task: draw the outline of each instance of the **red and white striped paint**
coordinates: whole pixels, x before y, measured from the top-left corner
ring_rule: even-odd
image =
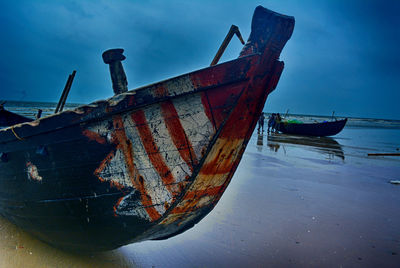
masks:
[[[91,124],[84,132],[85,135],[100,142],[107,142],[111,144],[116,144],[116,149],[109,154],[95,171],[95,175],[102,181],[108,182],[113,186],[128,192],[115,206],[115,215],[135,215],[147,220],[152,221],[159,219],[173,203],[177,195],[181,194],[193,172],[194,168],[203,156],[208,145],[216,130],[206,114],[202,99],[201,92],[148,106],[143,109],[114,116],[108,120]],[[162,88],[158,90],[158,94],[170,94],[175,95],[195,89],[186,76],[167,83]],[[133,196],[141,196],[141,199],[134,199]],[[139,194],[135,195],[138,190]]]

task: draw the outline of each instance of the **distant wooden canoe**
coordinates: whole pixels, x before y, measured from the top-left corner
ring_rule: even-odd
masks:
[[[283,122],[279,124],[278,129],[281,132],[287,134],[301,135],[312,136],[332,136],[338,134],[344,127],[347,121],[347,117],[346,119],[334,121],[318,123],[295,123]]]
[[[192,227],[210,212],[221,197],[236,170],[262,110],[268,94],[275,89],[284,66],[279,57],[282,49],[291,35],[294,27],[294,18],[278,14],[259,6],[254,12],[251,34],[238,59],[189,73],[141,88],[117,95],[105,101],[99,101],[73,110],[55,114],[34,121],[11,126],[0,131],[0,151],[3,157],[0,163],[0,213],[11,221],[42,240],[59,247],[84,251],[96,251],[113,249],[129,243],[152,239],[164,239],[183,232]]]

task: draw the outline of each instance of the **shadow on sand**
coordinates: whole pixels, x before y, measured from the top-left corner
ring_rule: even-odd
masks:
[[[111,251],[100,253],[86,254],[74,253],[58,249],[44,243],[31,236],[2,217],[0,217],[0,267],[138,267],[130,261],[118,250]]]

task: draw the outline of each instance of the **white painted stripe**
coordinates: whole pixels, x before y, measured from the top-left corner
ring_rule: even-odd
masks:
[[[191,172],[189,167],[185,161],[183,160],[170,135],[163,117],[162,116],[162,111],[160,105],[155,105],[150,108],[144,110],[145,116],[149,127],[152,133],[153,138],[156,144],[159,149],[160,154],[163,158],[166,165],[170,171],[176,182],[184,181],[186,176],[191,176]]]
[[[191,79],[189,75],[184,75],[186,76],[179,77],[165,82],[165,86],[170,96],[178,95],[180,94],[194,91],[194,87],[192,83]]]
[[[186,135],[191,143],[198,160],[200,160],[202,156],[202,151],[206,151],[205,150],[215,132],[214,128],[212,124],[205,113],[203,105],[201,100],[201,96],[198,92],[198,94],[189,95],[178,98],[173,100],[173,103],[177,112],[179,116],[180,121],[185,131]]]
[[[136,216],[149,221],[151,220],[147,212],[140,202],[137,202],[136,196],[137,196],[136,190],[133,190],[133,191],[124,197],[119,204],[116,212],[118,215],[129,216]]]
[[[167,202],[170,206],[172,201],[172,196],[163,183],[158,173],[154,169],[141,142],[140,136],[132,119],[129,112],[122,116],[124,124],[126,136],[132,142],[132,153],[134,160],[134,164],[137,170],[144,180],[144,186],[152,200],[152,202],[158,212],[162,215],[165,211],[164,204]],[[121,149],[117,149],[114,156],[105,166],[105,168],[97,175],[106,181],[113,181],[125,187],[134,187],[131,181],[126,163],[124,154]],[[89,127],[90,131],[94,131],[103,136],[107,136],[107,140],[111,143],[111,134],[109,136],[108,121],[105,121],[96,123]],[[122,208],[133,207],[131,208],[144,207],[139,199],[135,201],[131,198],[126,197],[120,204],[120,205],[117,209],[117,213],[121,212],[125,214],[130,212],[122,211]],[[148,217],[147,212],[139,212],[139,214],[147,213],[146,220]]]
[[[162,215],[165,211],[164,204],[167,203],[170,205],[172,201],[172,194],[168,190],[164,184],[160,176],[157,171],[153,167],[147,153],[135,153],[138,152],[146,152],[135,124],[131,118],[130,114],[125,114],[123,117],[124,127],[125,125],[125,131],[127,138],[131,141],[132,145],[134,163],[136,168],[143,178],[144,182],[144,186],[152,200],[152,202],[155,206],[156,210]]]
[[[114,181],[120,184],[125,187],[133,187],[133,186],[129,177],[129,173],[128,173],[122,150],[118,149],[115,153],[113,158],[107,163],[102,171],[97,175],[106,181]],[[108,122],[103,120],[102,122],[98,122],[93,124],[89,127],[89,131],[90,130],[97,133],[102,136],[107,136],[108,142],[111,142],[111,135],[107,135],[109,131],[107,128]]]
[[[112,181],[117,183],[125,187],[134,187],[131,181],[122,150],[118,149],[115,153],[114,156],[108,163],[100,173],[95,175],[100,177],[106,181]],[[124,215],[137,216],[147,220],[151,220],[147,212],[144,208],[142,204],[140,199],[135,199],[131,198],[136,190],[135,188],[131,193],[124,197],[117,208],[116,213],[119,215]],[[111,143],[111,135],[109,135],[110,130],[107,130],[108,122],[106,121],[96,123],[89,127],[90,130],[98,133],[103,136],[107,136],[107,140]]]
[[[118,149],[115,153],[114,157],[113,157],[105,167],[99,174],[100,177],[107,181],[114,181],[120,184],[125,187],[133,187],[126,164],[124,159],[124,155],[122,151],[123,150]]]

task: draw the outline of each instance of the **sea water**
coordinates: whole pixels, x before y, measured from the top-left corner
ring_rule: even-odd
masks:
[[[42,110],[42,117],[53,114],[54,113],[57,106],[57,103],[49,102],[31,102],[11,101],[7,101],[4,105],[5,108],[10,111],[21,115],[30,118],[34,119],[35,118],[37,114],[39,109]],[[73,109],[79,106],[80,106],[80,104],[76,104],[66,103],[64,107],[64,110],[68,110]]]

